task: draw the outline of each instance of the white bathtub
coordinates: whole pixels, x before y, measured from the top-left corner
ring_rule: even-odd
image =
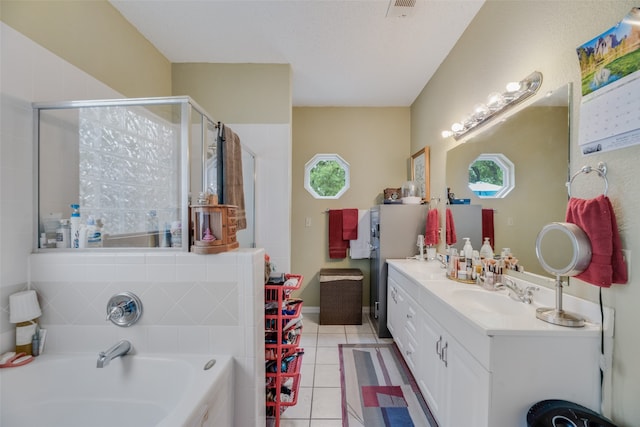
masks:
[[[5,427],[42,426],[53,427],[110,427],[114,426],[165,427],[233,427],[233,404],[234,386],[233,361],[230,356],[182,355],[130,355],[112,360],[108,366],[100,369],[96,368],[97,352],[95,355],[81,354],[45,354],[36,358],[34,362],[20,367],[0,369],[0,426]],[[216,359],[215,365],[208,371],[203,368],[210,359]]]

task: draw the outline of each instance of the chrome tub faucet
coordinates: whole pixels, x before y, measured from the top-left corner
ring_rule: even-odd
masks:
[[[126,355],[132,348],[131,343],[127,340],[121,340],[113,346],[107,350],[99,353],[97,361],[97,368],[102,368],[108,365],[112,359]]]

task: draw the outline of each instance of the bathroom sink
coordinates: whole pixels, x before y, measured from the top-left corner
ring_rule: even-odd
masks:
[[[458,289],[453,291],[452,298],[458,305],[462,311],[469,309],[472,310],[514,316],[523,314],[524,310],[524,304],[520,302],[512,300],[507,294],[500,292],[495,292],[478,289]]]

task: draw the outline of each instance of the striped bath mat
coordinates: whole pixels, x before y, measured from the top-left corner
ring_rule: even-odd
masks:
[[[412,375],[408,369],[395,344],[340,344],[339,348],[342,397],[342,411],[343,427],[356,427],[360,426],[373,427],[438,427],[425,402]]]

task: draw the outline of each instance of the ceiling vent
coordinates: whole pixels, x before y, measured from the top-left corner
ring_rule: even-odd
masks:
[[[410,16],[414,13],[417,0],[391,0],[387,12],[386,17],[406,17]]]

